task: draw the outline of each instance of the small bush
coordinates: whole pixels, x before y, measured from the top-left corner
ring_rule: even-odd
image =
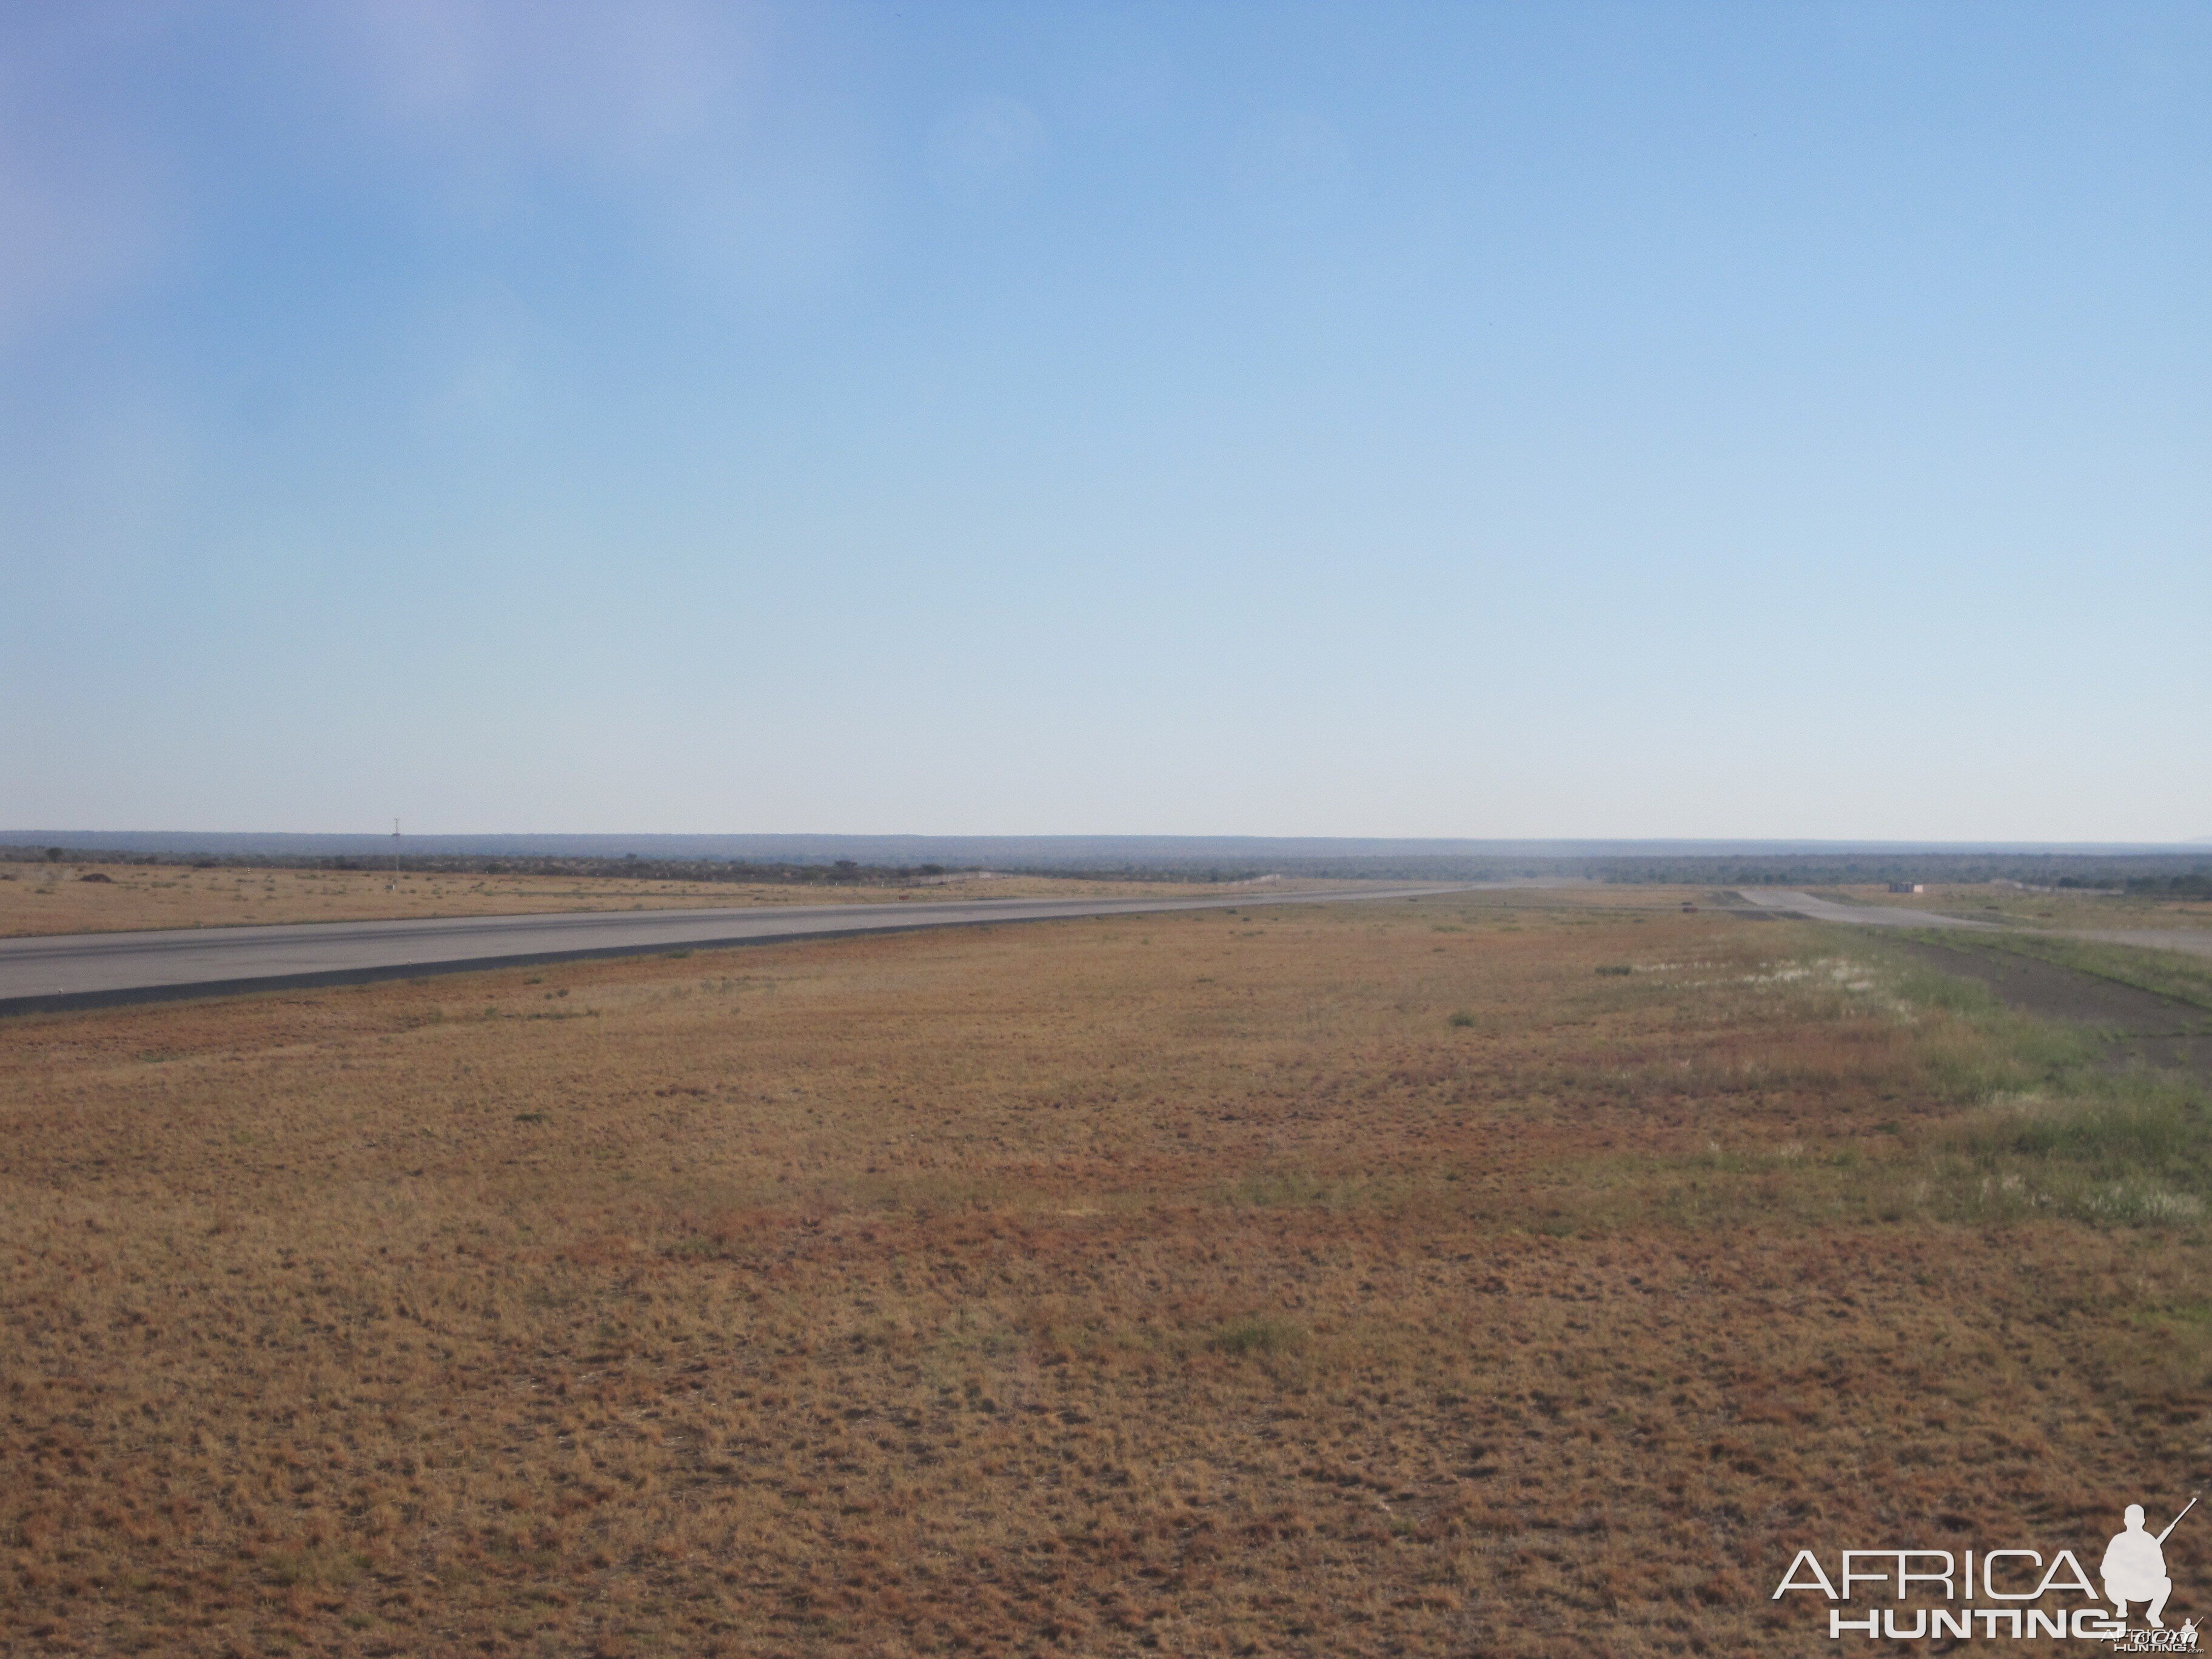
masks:
[[[1449,1016],[1448,1024],[1454,1028],[1470,1028],[1475,1024],[1475,1018],[1470,1011],[1462,1008]]]

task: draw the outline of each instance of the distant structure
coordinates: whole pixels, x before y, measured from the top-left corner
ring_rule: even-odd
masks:
[[[1924,884],[1893,881],[1888,884],[1888,891],[1896,894],[1917,894],[1923,893],[1926,890]]]

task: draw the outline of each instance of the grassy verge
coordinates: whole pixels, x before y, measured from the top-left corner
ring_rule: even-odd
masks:
[[[1940,972],[1870,939],[1854,941],[1851,957],[1829,961],[1827,980],[1850,987],[1826,1013],[1836,1029],[1857,1028],[1869,1047],[1887,1032],[1877,1098],[1895,1102],[1894,1110],[1848,1125],[1804,1118],[1802,1134],[1729,1139],[1664,1158],[1598,1158],[1559,1172],[1581,1190],[1550,1230],[1595,1237],[1651,1227],[1990,1224],[2047,1220],[2200,1234],[2212,1207],[2212,1108],[2189,1079],[2145,1067],[2114,1068],[2109,1043],[2092,1030],[2013,1012],[1977,981]]]
[[[2140,1066],[2115,1071],[2102,1042],[2088,1032],[2009,1012],[1983,986],[1911,963],[1875,946],[1875,964],[1920,1034],[1917,1047],[1924,1084],[1956,1109],[1926,1123],[1904,1143],[1893,1164],[1869,1173],[1887,1192],[1883,1207],[1947,1220],[1993,1222],[2052,1213],[2097,1224],[2197,1228],[2212,1204],[2212,1116],[2203,1092],[2189,1079]]]
[[[1948,931],[1924,935],[1928,941],[1952,949],[2024,956],[2181,1001],[2212,1012],[2212,962],[2176,952],[2031,933],[1984,933],[1968,936]]]

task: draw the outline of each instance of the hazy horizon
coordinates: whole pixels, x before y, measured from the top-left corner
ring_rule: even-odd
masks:
[[[111,830],[154,823],[580,834],[817,826],[1492,839],[1713,839],[2176,844],[2212,834],[2209,421],[2212,12],[2186,5],[1066,5],[364,3],[0,9],[1,818]]]
[[[1083,848],[1295,854],[1383,855],[1428,853],[1510,857],[1577,858],[1641,850],[1678,855],[1812,853],[1954,854],[2189,854],[2212,846],[2212,838],[2155,842],[1690,837],[1540,838],[1197,836],[1097,833],[945,835],[924,832],[491,832],[408,834],[397,836],[402,849],[420,853],[524,851],[602,854],[653,847],[667,856],[733,856],[739,852],[769,858],[856,849],[918,860],[955,849]],[[64,846],[75,851],[215,851],[375,854],[392,849],[394,835],[356,831],[0,830],[0,847]]]

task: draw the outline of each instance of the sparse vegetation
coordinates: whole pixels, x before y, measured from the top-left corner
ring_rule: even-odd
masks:
[[[2006,932],[1973,934],[1949,933],[1936,936],[1946,948],[2011,954],[2051,963],[2077,972],[2144,990],[2212,1012],[2212,957],[2046,934]]]
[[[390,869],[131,863],[82,866],[75,878],[61,885],[56,864],[28,865],[48,879],[0,896],[0,936],[171,927],[630,908],[656,908],[1115,895],[1150,897],[1218,891],[1218,888],[1152,881],[1118,884],[1048,877],[990,878],[840,871],[820,866],[803,878],[741,881],[726,872],[712,879],[500,871],[462,885],[433,870],[408,869],[393,892]]]
[[[1933,884],[1919,894],[1894,894],[1878,885],[1824,890],[1838,901],[1922,911],[2033,929],[2069,930],[2212,929],[2212,897],[2189,888],[2127,882],[2122,891],[2122,878],[2115,874],[2103,888],[2023,886],[2010,883],[1986,882],[1970,884]]]
[[[1796,1650],[1765,1591],[1798,1545],[1911,1534],[1958,1513],[1997,1537],[2107,1530],[2112,1501],[2193,1467],[2212,1356],[2212,1186],[2202,1091],[2112,1066],[2092,1038],[2022,1018],[1882,945],[1799,924],[1678,913],[1677,896],[1614,890],[1279,912],[1258,931],[1201,915],[795,945],[9,1022],[0,1037],[0,1652],[107,1654],[1745,1653]],[[2212,1548],[2185,1529],[2168,1559],[2201,1584]]]

